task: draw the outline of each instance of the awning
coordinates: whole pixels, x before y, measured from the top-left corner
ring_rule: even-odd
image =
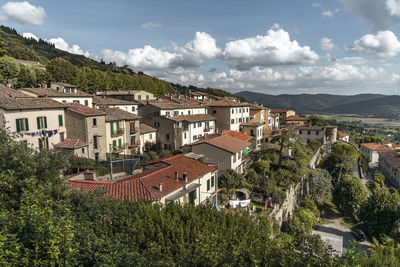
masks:
[[[249,150],[246,148],[245,147],[242,151],[242,153],[246,155],[249,154]]]
[[[176,193],[172,195],[167,197],[166,200],[167,201],[174,201],[189,193],[195,189],[200,187],[202,185],[200,184],[191,184],[187,186],[186,189],[182,189],[180,190]]]

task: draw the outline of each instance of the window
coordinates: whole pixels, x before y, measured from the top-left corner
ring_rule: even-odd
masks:
[[[190,204],[194,204],[196,199],[197,199],[197,197],[196,190],[192,190],[194,191],[189,192],[189,202]]]
[[[61,90],[60,89],[59,86],[56,87],[57,91]]]
[[[316,131],[316,135],[319,135],[319,131]]]
[[[209,127],[210,129],[209,122],[205,122],[205,129],[209,129]]]
[[[238,160],[242,159],[241,158],[241,152],[238,152],[237,157]]]
[[[233,158],[233,162],[236,162],[236,155],[234,153]]]
[[[113,140],[113,148],[114,150],[117,146],[117,141],[115,140]]]
[[[138,100],[141,100],[141,95],[138,95]]]
[[[135,112],[135,107],[132,107],[132,112]]]
[[[93,145],[96,150],[98,147],[98,137],[97,136],[93,136]]]
[[[166,134],[166,139],[169,140],[170,139],[170,135],[168,134]]]
[[[207,182],[207,191],[209,191],[211,186],[210,185],[210,179],[208,179]]]
[[[234,124],[235,122],[235,120],[233,119],[231,119],[231,124]]]
[[[122,148],[122,139],[118,139],[118,147],[121,148]]]
[[[188,138],[187,137],[187,133],[185,132],[184,132],[184,139]]]
[[[63,104],[64,103],[68,102],[66,100],[62,100]]]
[[[214,187],[215,183],[215,178],[213,175],[211,178],[211,187]]]
[[[310,135],[311,133],[309,130],[307,134]]]
[[[155,111],[154,113],[154,117],[158,117],[159,116],[159,112]],[[169,114],[168,113],[168,115],[169,115]]]
[[[188,109],[188,115],[192,114],[191,113],[190,109],[189,111]]]
[[[43,116],[45,117],[37,117],[37,129],[42,129],[47,128],[47,117]]]
[[[218,112],[215,110],[214,109],[212,113],[215,114]]]
[[[74,103],[80,104],[80,101],[78,100],[73,100],[73,104]]]
[[[22,118],[24,119],[16,119],[16,128],[17,132],[23,131],[27,131],[29,130],[29,126],[28,119],[26,118]]]
[[[60,133],[60,142],[63,142],[65,140],[65,136],[64,133]]]
[[[242,118],[239,118],[239,123],[242,123]]]
[[[61,126],[59,127],[63,126],[63,115],[58,115],[59,126]]]
[[[65,93],[69,93],[70,92],[70,88],[66,87],[65,89]]]
[[[149,139],[152,139],[152,134],[150,132],[149,137]]]
[[[302,134],[302,130],[299,130],[299,134]]]
[[[202,127],[202,123],[200,121],[198,124],[198,127]]]
[[[234,109],[232,109],[232,114],[234,114]]]
[[[155,122],[154,125],[157,129],[158,128],[160,127],[160,123],[159,122]]]
[[[48,149],[49,147],[48,137],[44,138],[40,138],[38,139],[39,147],[40,150],[44,149]]]
[[[85,105],[86,106],[90,105],[89,104],[88,100],[86,100],[84,101]]]
[[[85,148],[83,146],[82,150],[82,154],[86,153],[85,152]]]
[[[149,100],[149,95],[146,95],[146,100]]]
[[[197,139],[197,135],[194,135],[193,138],[193,140],[196,140]]]
[[[174,116],[178,116],[179,115],[179,111],[174,111]]]
[[[193,128],[196,128],[196,123],[194,123],[193,126]]]
[[[93,118],[93,126],[97,126],[97,119],[95,118]]]

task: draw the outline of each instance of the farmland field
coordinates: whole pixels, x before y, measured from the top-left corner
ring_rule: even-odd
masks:
[[[399,128],[400,126],[400,120],[393,120],[382,118],[374,118],[362,117],[354,115],[348,114],[341,115],[337,114],[332,114],[334,115],[318,115],[320,116],[325,120],[336,120],[339,122],[351,122],[362,121],[363,123],[373,125],[386,127],[391,128]]]

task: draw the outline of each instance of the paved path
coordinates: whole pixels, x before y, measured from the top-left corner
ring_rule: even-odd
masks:
[[[337,212],[335,214],[331,214],[328,218],[328,222],[325,224],[321,226],[315,228],[317,231],[340,236],[343,238],[343,247],[347,248],[351,248],[351,242],[356,241],[349,228],[343,224],[343,218],[341,214]],[[363,242],[359,242],[359,248],[362,251],[368,252],[368,248],[372,246],[371,242],[365,241]]]

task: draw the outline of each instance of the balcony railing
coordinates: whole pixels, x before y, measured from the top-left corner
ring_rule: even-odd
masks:
[[[139,132],[139,129],[136,127],[132,128],[130,128],[130,134],[134,134]]]
[[[112,148],[112,152],[115,153],[119,153],[123,151],[124,150],[124,146],[119,147],[121,146],[113,146]]]
[[[137,147],[140,146],[140,142],[138,139],[137,141],[131,142],[131,145],[130,143],[129,148]]]
[[[124,131],[124,129],[119,129],[115,130],[115,131],[111,133],[111,137],[115,137],[123,135]]]

